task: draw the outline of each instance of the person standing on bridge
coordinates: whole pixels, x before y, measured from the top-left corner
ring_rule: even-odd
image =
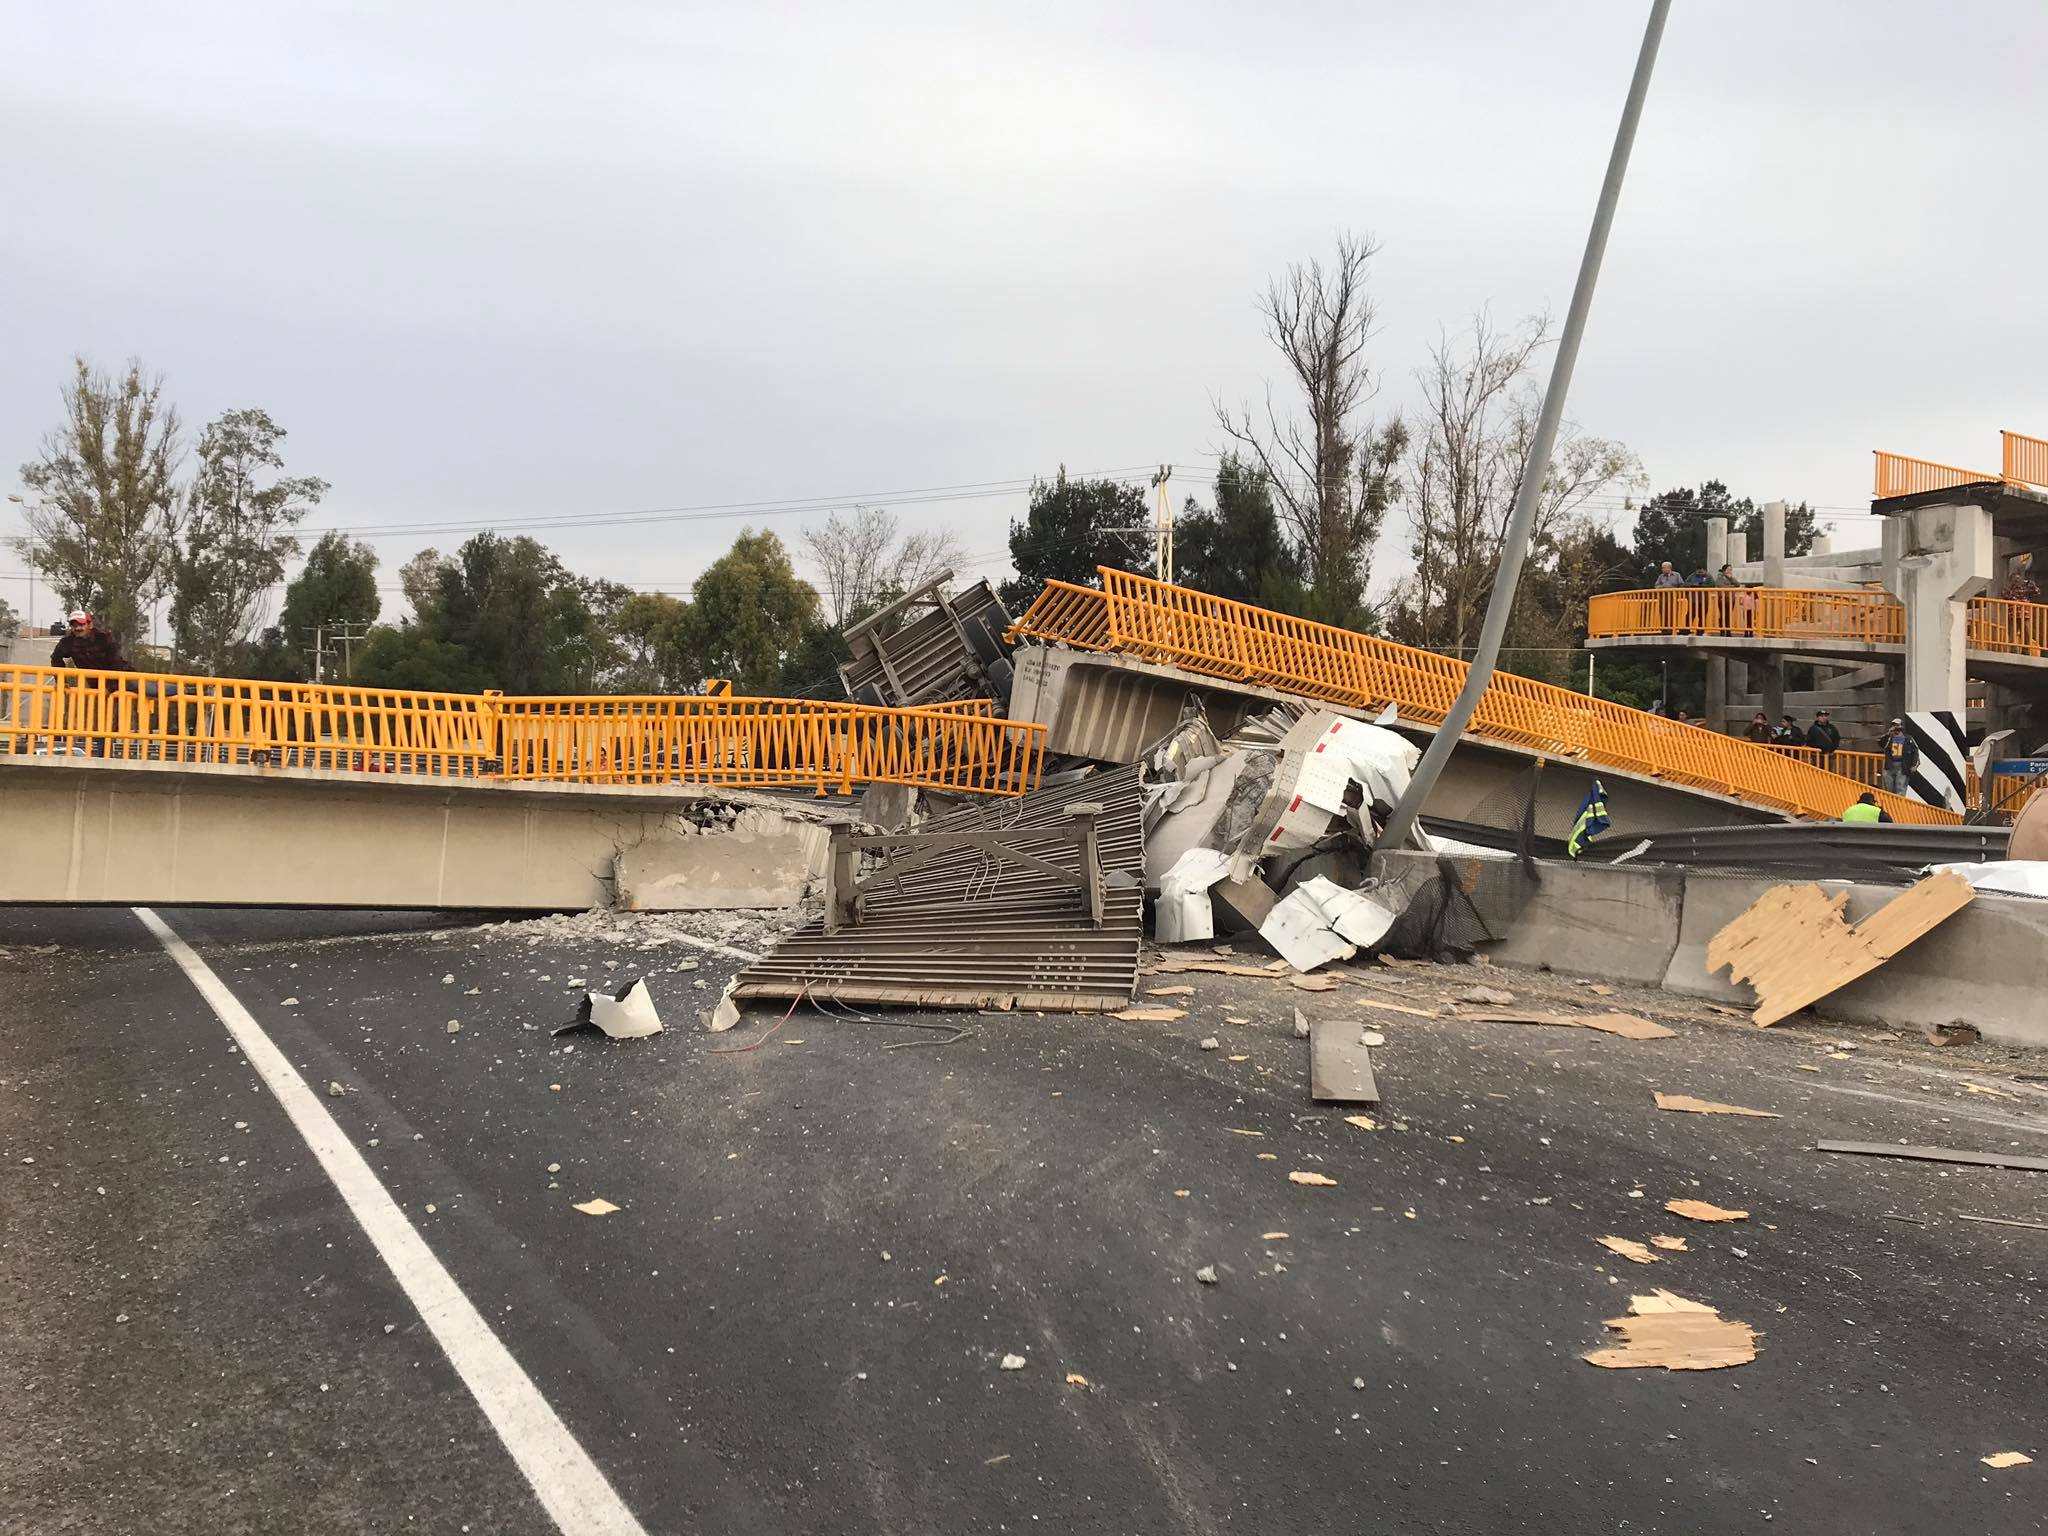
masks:
[[[132,671],[132,667],[124,653],[118,636],[99,628],[90,612],[79,610],[69,615],[66,633],[54,645],[51,652],[51,665],[59,667],[67,666],[88,670],[111,671]]]
[[[122,650],[119,638],[110,632],[100,629],[89,612],[79,609],[68,616],[67,631],[51,649],[51,666],[99,672],[131,672],[132,667]],[[107,756],[108,740],[104,734],[91,737],[92,756]],[[85,679],[85,686],[97,693],[105,685],[99,678]],[[84,723],[85,710],[81,709],[74,725]],[[90,713],[96,717],[104,712],[94,707]],[[115,701],[108,699],[103,702],[110,707]]]
[[[1806,734],[1806,745],[1821,754],[1820,766],[1834,772],[1833,754],[1839,750],[1841,739],[1839,730],[1832,725],[1828,711],[1820,709]]]
[[[1759,711],[1754,714],[1743,734],[1748,741],[1759,744],[1770,744],[1773,736],[1772,730],[1765,712]]]
[[[1902,718],[1893,718],[1881,743],[1883,786],[1887,791],[1898,794],[1907,794],[1912,772],[1919,762],[1919,748],[1907,731]]]
[[[1799,748],[1805,745],[1805,733],[1798,728],[1792,715],[1788,713],[1782,716],[1779,724],[1772,733],[1772,744],[1781,747]]]

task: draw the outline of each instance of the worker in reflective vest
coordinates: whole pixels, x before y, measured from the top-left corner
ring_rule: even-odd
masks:
[[[1893,819],[1876,801],[1872,792],[1866,791],[1842,813],[1841,821],[1852,823],[1890,823]]]

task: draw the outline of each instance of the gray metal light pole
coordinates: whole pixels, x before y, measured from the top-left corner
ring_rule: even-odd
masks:
[[[1619,194],[1671,2],[1652,0],[1651,10],[1536,427],[1524,476],[1506,533],[1479,642],[1461,691],[1422,757],[1408,789],[1383,831],[1379,846],[1393,849],[1404,845],[1428,795],[1469,722],[1492,675],[1516,595],[1534,516],[1548,472],[1552,450]]]

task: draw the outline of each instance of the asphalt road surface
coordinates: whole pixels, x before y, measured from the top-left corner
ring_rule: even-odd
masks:
[[[757,1009],[724,1036],[695,1027],[736,962],[686,943],[445,916],[164,912],[289,1061],[566,1433],[645,1532],[984,1532],[2033,1531],[2048,1523],[2048,1230],[1959,1221],[1957,1213],[2048,1223],[2048,1175],[1817,1154],[1820,1136],[2048,1153],[2048,1064],[1816,1025],[1763,1032],[1652,993],[1611,999],[1673,1021],[1678,1037],[1655,1041],[1365,1009],[1362,997],[1423,1006],[1478,979],[1537,996],[1569,995],[1572,980],[1468,968],[1381,972],[1327,994],[1205,974],[1146,979],[1195,987],[1185,1020],[1145,1023],[1048,1016],[906,1016],[971,1032]],[[0,1402],[0,1530],[11,1532],[549,1532],[560,1527],[355,1211],[189,977],[130,911],[0,910]],[[1604,1370],[1586,1363],[1632,1295],[1663,1286],[1759,1330],[1755,1360],[1716,1371]],[[1379,1030],[1377,1130],[1310,1103],[1294,1006]],[[645,973],[670,1029],[644,1042],[551,1036],[584,985]],[[1778,1119],[1659,1112],[1654,1089],[1776,1112]],[[1598,1246],[1605,1235],[1688,1241],[1643,1267]],[[1742,1223],[1692,1224],[1661,1208],[1688,1196],[1751,1212]],[[1996,1471],[1980,1458],[2014,1449],[2038,1460]]]

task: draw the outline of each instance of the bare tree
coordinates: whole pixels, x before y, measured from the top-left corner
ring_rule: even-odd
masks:
[[[1267,387],[1261,426],[1248,405],[1233,411],[1218,403],[1217,418],[1224,431],[1251,454],[1271,485],[1276,504],[1305,568],[1318,612],[1338,623],[1360,616],[1376,543],[1407,434],[1397,417],[1383,424],[1358,421],[1358,411],[1378,392],[1378,377],[1367,364],[1366,350],[1375,333],[1376,308],[1367,289],[1367,268],[1378,247],[1369,237],[1340,233],[1335,261],[1290,265],[1284,277],[1272,280],[1259,305],[1267,336],[1281,352],[1301,396],[1301,417],[1283,416]]]
[[[78,357],[73,378],[62,391],[66,422],[45,436],[38,459],[21,467],[22,480],[36,498],[25,505],[26,534],[17,544],[26,562],[48,578],[65,605],[91,609],[109,630],[134,638],[144,609],[160,592],[169,573],[178,523],[174,475],[181,454],[176,408],[161,399],[162,377],[146,375],[134,360],[120,378],[94,370]]]
[[[832,513],[823,526],[803,530],[802,540],[819,574],[819,586],[831,624],[838,629],[867,611],[965,565],[965,550],[952,530],[899,534],[897,516],[883,507],[857,506],[848,514]]]
[[[1472,645],[1487,602],[1509,520],[1528,461],[1539,400],[1531,374],[1531,361],[1550,341],[1547,315],[1534,316],[1505,332],[1483,312],[1475,316],[1463,346],[1442,335],[1418,377],[1425,403],[1421,431],[1408,452],[1404,491],[1411,522],[1414,568],[1396,597],[1396,633],[1408,643],[1458,652]],[[1565,522],[1596,493],[1641,474],[1636,456],[1621,444],[1588,437],[1568,422],[1561,427],[1532,527],[1532,544],[1540,555],[1554,549]]]

